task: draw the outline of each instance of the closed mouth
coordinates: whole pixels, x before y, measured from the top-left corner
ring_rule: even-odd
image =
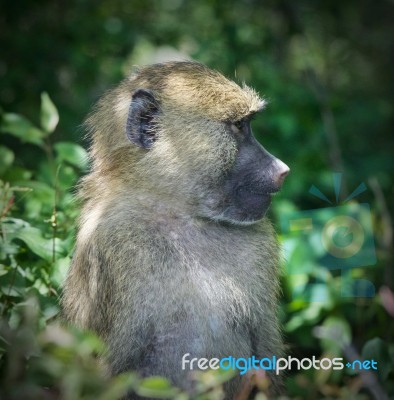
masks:
[[[243,187],[239,187],[237,190],[238,193],[246,193],[251,194],[257,196],[270,196],[275,194],[280,190],[270,191],[270,192],[253,189],[249,189],[247,186],[241,186]]]

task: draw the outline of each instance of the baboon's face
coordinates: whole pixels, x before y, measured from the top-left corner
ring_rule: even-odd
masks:
[[[285,178],[289,171],[288,166],[265,150],[257,141],[254,137],[251,129],[249,117],[233,123],[228,123],[227,128],[231,133],[237,144],[237,151],[234,162],[230,170],[223,175],[222,186],[216,193],[217,199],[216,203],[211,201],[213,206],[212,212],[216,209],[217,215],[213,215],[213,219],[223,220],[235,223],[252,223],[262,218],[265,214],[271,202],[271,197],[273,193],[279,191]]]

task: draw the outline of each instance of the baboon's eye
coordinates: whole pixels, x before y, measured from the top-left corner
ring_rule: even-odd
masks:
[[[234,122],[233,125],[238,131],[242,131],[243,129],[244,124],[244,120],[241,120]]]

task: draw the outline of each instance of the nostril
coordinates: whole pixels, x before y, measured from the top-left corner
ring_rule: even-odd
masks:
[[[278,166],[278,171],[276,177],[276,182],[278,185],[282,185],[285,178],[289,173],[290,172],[290,168],[284,163],[282,161],[278,160],[279,165]]]
[[[279,174],[281,175],[279,175],[281,179],[283,179],[288,175],[290,171],[289,167],[286,166],[286,169]]]

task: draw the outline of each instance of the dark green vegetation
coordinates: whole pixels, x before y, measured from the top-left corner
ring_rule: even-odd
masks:
[[[394,81],[392,72],[394,7],[391,1],[253,1],[130,1],[78,1],[71,3],[43,1],[2,2],[0,9],[0,100],[1,107],[0,186],[1,241],[0,248],[0,295],[2,322],[0,329],[0,398],[114,399],[128,387],[139,388],[141,393],[176,394],[162,380],[139,381],[133,374],[112,380],[102,379],[93,358],[102,346],[94,336],[63,329],[56,324],[60,286],[71,257],[78,206],[72,199],[73,186],[87,168],[80,125],[90,106],[103,91],[119,81],[134,64],[157,61],[173,47],[240,82],[245,81],[265,95],[271,105],[252,124],[259,140],[292,168],[283,190],[274,200],[270,215],[281,234],[281,219],[293,212],[325,208],[328,204],[307,192],[315,184],[336,205],[332,173],[343,172],[339,204],[363,181],[368,189],[353,199],[353,204],[368,203],[371,209],[377,263],[360,268],[351,264],[352,279],[366,279],[373,283],[376,293],[370,298],[341,295],[344,278],[339,269],[327,270],[311,235],[307,240],[287,240],[287,262],[284,267],[282,321],[290,355],[297,357],[343,357],[348,360],[362,356],[379,361],[376,375],[327,370],[289,371],[287,381],[288,398],[315,399],[384,398],[382,392],[394,397],[393,344],[394,327],[392,215],[394,211],[393,170],[393,111]],[[200,378],[201,394],[227,376]],[[217,398],[219,391],[212,391],[209,398]]]

